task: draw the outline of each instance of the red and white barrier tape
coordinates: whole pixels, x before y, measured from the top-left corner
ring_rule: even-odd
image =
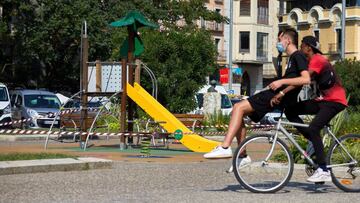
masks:
[[[67,109],[69,110],[64,110],[60,112],[56,113],[49,113],[45,115],[47,115],[49,119],[53,119],[51,117],[57,116],[55,115],[58,114],[58,116],[65,115],[63,114],[68,114],[76,112],[81,111],[81,109]],[[9,122],[0,123],[0,127],[5,126],[11,125],[14,124],[18,124],[30,121],[32,120],[32,118],[28,118],[28,119],[17,120]],[[89,111],[95,112],[100,110],[100,108],[87,108],[88,112]],[[42,116],[41,116],[38,118],[47,118]]]
[[[248,128],[271,128],[275,127],[275,125],[267,124],[245,124],[245,127]],[[230,126],[228,125],[207,125],[209,126],[203,125],[198,125],[194,127],[197,128],[224,128],[226,129]],[[194,126],[187,126],[185,127],[191,128]]]
[[[135,132],[128,132],[122,133],[124,132],[116,133],[100,133],[94,132],[90,133],[86,132],[70,132],[62,131],[64,132],[56,131],[50,131],[51,136],[52,135],[79,135],[106,136],[119,136],[123,135],[128,136],[134,136],[138,135],[142,136],[151,135],[151,133],[139,132],[141,133]],[[0,134],[23,134],[27,135],[40,134],[48,134],[49,132],[49,131],[29,130],[17,130],[19,129],[12,130],[8,130],[2,129],[1,131],[0,129]]]

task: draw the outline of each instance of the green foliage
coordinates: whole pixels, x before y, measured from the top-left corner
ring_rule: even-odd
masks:
[[[359,61],[355,59],[347,59],[338,62],[335,64],[335,68],[338,75],[341,79],[342,83],[345,88],[348,95],[350,95],[351,99],[350,98],[349,104],[355,106],[359,106],[360,104],[360,61]]]
[[[205,76],[211,73],[215,70],[215,57],[216,51],[210,38],[210,34],[202,30],[194,29],[192,30],[185,30],[162,32],[149,31],[144,34],[143,40],[146,45],[143,60],[154,72],[158,80],[159,86],[159,93],[158,100],[168,109],[172,112],[179,113],[185,113],[195,109],[195,92],[205,84]],[[150,81],[147,77],[143,77],[142,83],[148,88],[150,87]]]
[[[206,126],[217,126],[216,129],[218,131],[227,131],[227,127],[224,126],[227,126],[229,124],[230,120],[230,115],[223,115],[220,110],[220,112],[212,114],[206,116],[206,119],[204,123],[202,123]]]
[[[352,133],[357,134],[359,134],[360,132],[360,112],[352,111],[354,112],[350,112],[348,116],[346,117],[345,121],[339,130],[338,135],[344,135]]]
[[[89,51],[89,61],[102,60],[119,60],[119,49],[122,43],[126,38],[128,31],[124,28],[109,28],[109,23],[122,18],[129,11],[133,9],[139,10],[153,22],[160,23],[162,32],[139,29],[146,50],[142,58],[155,73],[159,82],[159,101],[173,112],[181,113],[191,111],[195,105],[194,94],[205,82],[204,78],[215,70],[216,49],[211,36],[207,31],[197,28],[195,22],[201,18],[209,21],[224,22],[228,20],[214,11],[210,11],[205,8],[203,0],[176,1],[172,0],[129,0],[115,1],[81,0],[74,1],[64,0],[39,0],[35,1],[27,0],[6,0],[1,3],[4,9],[4,13],[0,23],[0,39],[2,48],[0,54],[0,67],[7,63],[12,63],[0,77],[3,82],[12,83],[16,86],[47,88],[53,91],[77,92],[79,88],[80,46],[81,42],[80,38],[83,21],[86,20],[88,25]],[[186,25],[178,26],[179,21],[186,22]],[[145,86],[149,89],[150,85],[145,83]],[[145,76],[144,80],[149,80]]]
[[[345,147],[348,153],[356,160],[360,160],[360,140],[359,140],[355,138],[357,140],[352,139],[348,139],[348,140],[342,142],[342,143]],[[344,155],[345,153],[343,149],[339,146],[334,150],[331,160],[332,164],[337,164],[348,163],[351,161],[349,157],[346,155]],[[360,165],[360,163],[359,163],[355,166],[359,167]]]

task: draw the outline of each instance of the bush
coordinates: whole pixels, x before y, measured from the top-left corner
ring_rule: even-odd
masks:
[[[356,106],[360,106],[360,61],[359,61],[354,58],[355,59],[346,59],[342,61],[336,62],[335,67],[337,73],[341,80],[343,85],[345,88],[348,95],[350,95],[350,99],[349,104],[356,107]]]
[[[206,120],[203,124],[206,126],[217,126],[216,129],[218,131],[227,131],[227,127],[224,126],[227,126],[229,124],[230,120],[230,115],[224,115],[220,112],[219,112],[217,113],[216,113],[209,115],[206,116]]]
[[[351,111],[345,120],[345,121],[341,127],[338,133],[338,135],[343,135],[352,133],[357,134],[359,134],[360,132],[360,112],[352,111],[352,113]]]

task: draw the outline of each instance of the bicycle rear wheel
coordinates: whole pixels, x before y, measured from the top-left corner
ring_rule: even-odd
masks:
[[[263,134],[265,135],[257,135],[249,137],[242,142],[236,150],[233,157],[233,165],[235,177],[243,187],[252,192],[259,193],[273,193],[283,188],[289,181],[293,173],[294,163],[292,156],[286,144],[281,139],[277,139],[274,150],[271,155],[269,161],[265,163],[264,161],[270,152],[272,145],[273,145],[272,136]],[[244,164],[241,163],[243,155],[245,154],[250,157],[251,161]]]
[[[353,134],[349,134],[339,138],[340,143],[345,147],[346,151],[341,147],[336,141],[330,146],[327,159],[327,163],[331,166],[331,172],[332,180],[335,185],[342,190],[346,192],[360,192],[360,135]],[[353,161],[346,152],[347,151],[354,159]],[[350,164],[356,160],[357,164]],[[341,166],[335,166],[341,164]]]

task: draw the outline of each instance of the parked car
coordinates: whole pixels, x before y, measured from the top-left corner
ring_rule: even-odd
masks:
[[[5,84],[1,83],[0,84],[0,123],[11,122],[12,118],[11,115],[11,107],[9,93],[7,88]],[[7,127],[6,125],[5,127]]]
[[[232,110],[232,104],[230,100],[224,87],[220,85],[216,85],[215,90],[221,94],[221,111],[223,115],[230,115],[230,114]],[[200,89],[196,94],[197,108],[192,112],[190,113],[199,114],[203,114],[203,101],[204,95],[211,86],[212,85],[206,85]]]
[[[12,114],[13,120],[27,119],[32,118],[31,120],[25,123],[15,124],[14,127],[39,128],[39,127],[44,128],[50,127],[53,121],[55,115],[53,115],[59,111],[61,105],[59,100],[55,94],[49,91],[35,90],[21,89],[17,89],[10,92],[11,96]],[[60,120],[58,117],[54,124],[55,128],[60,126]]]
[[[275,109],[275,110],[266,114],[265,115],[260,121],[260,124],[276,124],[279,120],[281,116],[286,119],[285,114],[281,115],[282,111],[277,109]]]

